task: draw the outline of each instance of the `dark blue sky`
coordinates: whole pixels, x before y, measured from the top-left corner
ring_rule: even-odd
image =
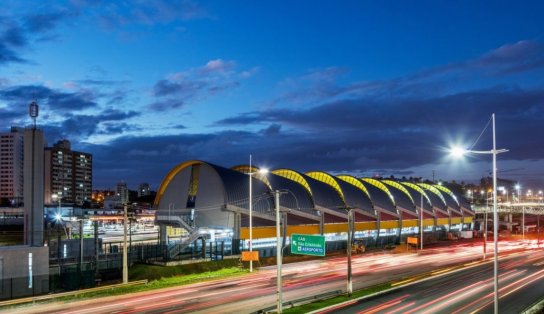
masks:
[[[491,156],[474,156],[462,162],[450,160],[444,150],[452,143],[472,145],[486,125],[492,113],[496,113],[498,147],[511,150],[499,156],[499,176],[519,181],[525,188],[544,189],[544,122],[544,3],[540,1],[284,1],[98,1],[82,0],[60,1],[5,1],[0,7],[0,127],[6,132],[11,125],[28,125],[27,106],[36,97],[42,110],[37,122],[44,127],[49,144],[61,138],[69,138],[74,148],[94,154],[94,188],[107,188],[124,179],[133,189],[140,182],[150,182],[155,189],[172,166],[189,159],[200,159],[226,166],[248,163],[249,153],[259,165],[274,168],[286,167],[302,171],[318,170],[367,176],[380,175],[431,177],[434,169],[437,179],[476,181],[491,170]],[[473,149],[491,150],[491,135],[489,127]]]

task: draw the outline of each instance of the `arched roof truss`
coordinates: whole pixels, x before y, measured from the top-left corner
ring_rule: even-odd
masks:
[[[329,174],[324,172],[315,171],[311,172],[304,173],[308,176],[316,180],[320,181],[333,187],[338,193],[344,202],[345,202],[345,197],[343,192],[336,180]]]
[[[428,204],[432,204],[431,200],[425,192],[426,191],[419,186],[415,184],[408,182],[402,182],[402,184],[412,188],[424,196],[428,203]]]
[[[368,198],[370,198],[370,195],[368,191],[364,185],[362,184],[360,180],[352,176],[348,175],[340,175],[336,177],[342,180],[355,186],[365,193]]]
[[[440,190],[429,184],[423,183],[418,183],[418,185],[428,190],[440,198],[444,205],[448,206],[447,205],[446,201],[440,191]]]
[[[400,190],[401,191],[415,204],[414,200],[408,190],[406,190],[406,188],[399,183],[395,181],[389,180],[382,180],[382,182],[392,186]]]
[[[153,206],[156,210],[156,208],[160,203],[160,201],[165,191],[170,183],[179,172],[183,170],[183,169],[193,165],[200,164],[204,164],[204,162],[197,160],[191,160],[179,164],[177,165],[171,170],[169,172],[162,181],[160,186],[157,192]]]
[[[307,191],[311,196],[313,196],[312,192],[308,183],[305,178],[298,173],[298,172],[288,169],[277,169],[272,171],[273,174],[289,179],[298,183],[302,185]]]
[[[370,184],[381,190],[387,194],[391,201],[395,204],[395,201],[393,196],[387,187],[381,182],[375,179],[369,178],[361,178],[361,180]]]
[[[458,206],[460,206],[459,202],[457,198],[451,190],[441,185],[434,185],[434,187],[443,192],[451,196]]]
[[[247,165],[239,165],[231,168],[233,170],[247,174],[252,174],[253,178],[255,178],[266,184],[271,191],[273,189],[272,188],[267,176],[264,174],[259,173],[260,169],[254,166],[250,167]]]

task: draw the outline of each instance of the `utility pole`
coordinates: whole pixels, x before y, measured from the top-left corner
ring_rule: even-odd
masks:
[[[341,208],[346,210],[348,215],[348,226],[347,249],[347,293],[350,298],[353,292],[352,269],[352,245],[353,241],[352,237],[353,233],[353,207],[346,206]]]
[[[127,249],[128,251],[127,244],[127,225],[128,215],[127,210],[128,212],[128,206],[126,202],[124,205],[124,226],[123,247],[123,270],[122,268],[123,283],[128,283],[128,260]]]
[[[280,236],[280,222],[281,218],[280,213],[280,203],[279,205],[280,197],[280,191],[276,190],[274,193],[275,199],[276,221],[276,226],[277,248],[276,258],[277,260],[277,313],[282,313],[282,252]]]

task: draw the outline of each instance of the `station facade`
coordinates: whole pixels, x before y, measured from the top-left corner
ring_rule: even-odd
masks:
[[[289,169],[276,169],[264,174],[257,168],[244,165],[228,168],[197,160],[190,160],[182,163],[173,168],[162,181],[155,200],[156,220],[160,227],[162,243],[167,243],[173,229],[181,230],[184,235],[171,255],[200,237],[221,237],[237,239],[249,239],[250,180],[251,180],[252,234],[255,246],[259,241],[276,237],[275,225],[276,217],[273,191],[280,191],[279,206],[282,218],[283,234],[289,237],[292,233],[329,235],[333,237],[348,233],[348,210],[353,212],[353,230],[356,237],[369,237],[377,241],[382,237],[394,236],[399,242],[403,234],[417,233],[422,222],[424,232],[430,233],[472,229],[474,214],[468,201],[460,195],[456,195],[449,189],[441,185],[400,181],[393,179],[359,178],[349,175],[333,175],[319,171],[302,173]]]

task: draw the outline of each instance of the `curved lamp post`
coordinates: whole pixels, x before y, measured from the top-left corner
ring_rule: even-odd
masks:
[[[501,149],[497,150],[496,147],[495,118],[495,114],[492,114],[492,126],[493,142],[493,146],[492,150],[484,151],[477,151],[467,150],[460,148],[456,147],[451,149],[451,153],[453,156],[460,157],[467,153],[478,154],[492,154],[493,166],[493,195],[494,239],[494,313],[498,313],[498,224],[497,201],[497,179],[496,154],[503,153],[509,151],[506,149]]]

